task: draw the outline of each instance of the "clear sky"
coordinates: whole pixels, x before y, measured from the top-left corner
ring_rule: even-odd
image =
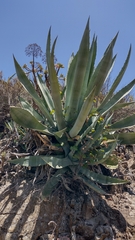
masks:
[[[25,63],[29,63],[30,59],[25,54],[25,49],[29,44],[36,43],[41,46],[42,50],[45,51],[46,39],[50,25],[52,28],[52,39],[58,36],[56,48],[56,56],[59,62],[64,64],[65,68],[63,73],[67,72],[66,71],[69,58],[72,52],[76,52],[78,48],[88,17],[90,16],[90,30],[91,40],[94,33],[98,36],[98,48],[97,61],[99,61],[103,54],[107,46],[117,32],[119,31],[119,35],[113,52],[118,54],[114,69],[111,75],[111,79],[114,79],[125,61],[130,44],[132,44],[132,53],[128,68],[122,82],[121,87],[135,78],[135,0],[58,0],[0,0],[0,71],[2,71],[5,79],[11,76],[15,71],[13,63],[12,54],[14,54],[18,62],[22,65]]]

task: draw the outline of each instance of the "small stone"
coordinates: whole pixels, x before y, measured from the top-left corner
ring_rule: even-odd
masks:
[[[133,169],[135,169],[135,163],[133,163],[130,168]]]

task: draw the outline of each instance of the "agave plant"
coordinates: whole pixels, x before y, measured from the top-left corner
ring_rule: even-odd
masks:
[[[51,91],[49,91],[41,76],[37,74],[37,83],[41,92],[40,97],[14,57],[14,61],[17,75],[21,83],[34,100],[40,111],[36,111],[25,99],[20,98],[22,108],[11,106],[10,110],[13,120],[18,124],[39,133],[43,137],[48,136],[52,136],[53,141],[58,144],[61,150],[54,154],[28,156],[24,158],[15,159],[10,162],[16,164],[20,164],[24,166],[38,166],[47,164],[51,167],[56,169],[51,177],[46,183],[42,192],[43,198],[47,197],[53,191],[64,176],[72,175],[73,179],[78,179],[97,192],[102,194],[106,194],[100,185],[110,185],[127,183],[127,180],[118,179],[113,177],[103,175],[103,174],[93,170],[98,166],[102,165],[106,168],[115,168],[118,164],[118,160],[114,152],[117,144],[131,144],[135,143],[135,133],[118,133],[117,130],[135,125],[135,114],[112,124],[111,121],[114,111],[133,103],[119,103],[132,89],[135,83],[135,79],[116,93],[114,93],[124,74],[128,64],[131,52],[131,45],[128,54],[123,66],[111,87],[101,103],[99,98],[101,90],[113,67],[116,58],[113,54],[113,50],[118,34],[113,39],[106,49],[102,58],[98,65],[95,67],[96,54],[97,50],[97,39],[94,35],[91,45],[89,41],[89,19],[88,21],[78,51],[75,56],[72,55],[69,63],[67,75],[65,82],[65,88],[61,94],[57,75],[54,64],[54,53],[57,37],[54,41],[51,48],[51,28],[49,31],[47,40],[46,51],[47,66],[50,82],[50,87]]]

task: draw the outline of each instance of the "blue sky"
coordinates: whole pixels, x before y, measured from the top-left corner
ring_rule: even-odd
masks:
[[[56,48],[56,56],[59,62],[63,63],[65,67],[63,73],[67,72],[66,71],[69,58],[72,52],[76,52],[78,48],[88,17],[90,16],[90,30],[91,40],[94,33],[98,36],[98,48],[97,61],[99,61],[103,54],[107,46],[117,32],[119,31],[119,35],[113,52],[118,54],[114,69],[111,75],[112,82],[117,75],[125,60],[130,44],[132,44],[132,53],[128,68],[121,84],[122,87],[135,78],[135,15],[134,11],[135,7],[135,0],[69,0],[67,1],[61,0],[2,0],[0,2],[0,72],[2,69],[4,78],[6,79],[12,75],[15,71],[12,56],[13,53],[20,64],[28,63],[31,59],[25,55],[25,49],[29,44],[36,43],[41,46],[42,50],[45,51],[46,39],[50,25],[52,28],[52,39],[58,36]],[[135,93],[135,88],[133,92]]]

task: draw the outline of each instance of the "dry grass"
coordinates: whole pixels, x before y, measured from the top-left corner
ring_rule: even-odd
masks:
[[[4,126],[4,121],[10,117],[9,112],[10,114],[10,106],[13,105],[17,105],[19,104],[19,100],[18,98],[19,96],[28,97],[28,95],[25,91],[23,87],[20,82],[19,82],[17,78],[14,78],[14,79],[6,81],[2,80],[0,80],[0,127]]]

